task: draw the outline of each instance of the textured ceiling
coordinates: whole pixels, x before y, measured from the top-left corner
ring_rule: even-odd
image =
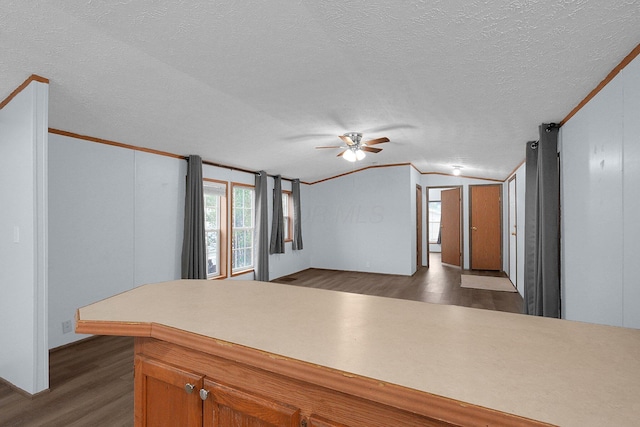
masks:
[[[423,172],[451,173],[451,165],[463,165],[463,175],[503,179],[524,159],[524,142],[537,138],[538,124],[561,121],[640,41],[640,1],[606,0],[557,1],[543,0],[482,1],[460,0],[234,1],[196,2],[159,0],[53,1],[0,1],[0,101],[33,73],[50,79],[49,127],[181,155],[198,154],[213,162],[313,181],[367,166],[410,162]],[[391,140],[380,154],[371,154],[355,165],[335,157],[339,150],[314,150],[314,146],[339,144],[338,135],[348,131],[365,131],[364,139],[388,136]]]

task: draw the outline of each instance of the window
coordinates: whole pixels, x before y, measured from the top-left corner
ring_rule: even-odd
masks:
[[[254,214],[254,188],[249,186],[233,184],[232,217],[232,273],[249,270],[253,268],[253,258]]]
[[[429,225],[429,243],[434,244],[438,243],[440,234],[441,210],[441,201],[430,201],[428,205]]]
[[[293,204],[292,193],[289,191],[282,191],[282,205],[284,224],[284,238],[285,242],[293,240]]]
[[[226,200],[227,188],[227,184],[223,182],[205,179],[203,183],[204,197],[205,223],[205,234],[207,257],[207,278],[226,277],[226,252],[227,204]]]

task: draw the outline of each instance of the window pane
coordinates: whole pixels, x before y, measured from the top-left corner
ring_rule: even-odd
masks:
[[[253,255],[254,210],[253,205],[254,189],[249,187],[244,187],[236,186],[233,192],[234,197],[232,217],[233,225],[232,248],[232,268],[234,271],[248,269],[252,268],[253,264],[252,253]]]
[[[233,206],[234,208],[241,207],[242,205],[242,193],[241,189],[236,187],[235,189],[234,187],[233,198]]]
[[[226,205],[226,184],[222,183],[203,180],[204,200],[205,232],[207,267],[207,277],[213,277],[222,274],[223,270],[220,265],[221,253],[221,238],[221,206]]]
[[[441,213],[441,201],[435,201],[433,202],[429,202],[428,208],[429,222],[429,243],[437,243],[439,236],[440,231]]]
[[[432,222],[440,222],[441,212],[441,204],[440,200],[435,202],[429,202],[429,221]]]

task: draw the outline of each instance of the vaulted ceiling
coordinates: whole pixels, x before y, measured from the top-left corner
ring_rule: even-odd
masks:
[[[228,0],[201,2],[160,0],[0,1],[0,101],[33,73],[50,79],[49,127],[61,130],[182,155],[197,154],[213,162],[313,181],[375,164],[412,163],[419,171],[450,173],[452,165],[463,165],[463,175],[503,179],[524,159],[524,142],[537,139],[537,126],[543,122],[560,122],[640,41],[640,2],[627,0],[509,0],[418,0],[266,1]],[[336,157],[340,150],[316,150],[315,146],[341,144],[337,136],[350,131],[364,131],[364,139],[388,136],[391,142],[378,146],[384,150],[354,164]]]

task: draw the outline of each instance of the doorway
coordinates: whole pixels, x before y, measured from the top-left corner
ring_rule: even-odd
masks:
[[[431,261],[430,252],[442,254],[439,258],[441,262],[453,266],[460,267],[463,265],[462,246],[462,186],[447,186],[445,187],[428,187],[427,192],[428,219],[427,235],[429,258]]]
[[[470,186],[470,249],[471,256],[470,268],[474,270],[489,270],[502,271],[502,236],[501,197],[502,185],[497,184]]]

